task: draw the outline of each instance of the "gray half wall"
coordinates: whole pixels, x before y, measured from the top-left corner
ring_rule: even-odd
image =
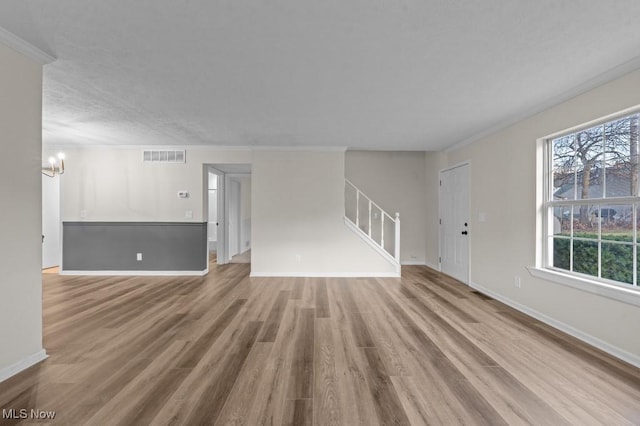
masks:
[[[207,266],[207,224],[188,222],[63,222],[63,271],[204,271]],[[136,253],[142,253],[142,261],[136,261]]]

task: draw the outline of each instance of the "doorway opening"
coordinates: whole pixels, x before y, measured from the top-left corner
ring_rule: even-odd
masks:
[[[212,262],[216,260],[218,234],[218,213],[217,209],[218,203],[217,199],[218,183],[218,175],[209,170],[207,179],[208,183],[207,194],[208,200],[207,204],[208,208],[207,231],[207,244],[209,256],[209,262]]]
[[[60,175],[52,177],[42,175],[42,268],[45,273],[58,273],[60,265],[61,255],[61,231],[60,208]]]
[[[205,206],[207,206],[209,258],[210,262],[220,265],[231,263],[250,263],[251,259],[251,164],[210,164],[205,167],[207,182]]]

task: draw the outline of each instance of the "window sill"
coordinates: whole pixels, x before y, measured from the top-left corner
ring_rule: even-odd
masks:
[[[640,289],[629,289],[614,285],[599,282],[549,269],[532,267],[527,268],[532,276],[594,294],[598,295],[640,307]]]

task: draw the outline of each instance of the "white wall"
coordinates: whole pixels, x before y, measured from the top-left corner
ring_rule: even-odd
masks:
[[[240,253],[240,232],[241,228],[240,223],[241,219],[240,218],[241,211],[240,204],[240,182],[233,178],[231,178],[226,181],[225,189],[227,196],[227,201],[226,206],[227,210],[228,234],[229,249],[228,256],[230,258]]]
[[[251,187],[252,189],[251,180],[251,176],[238,178],[241,185],[241,201],[240,205],[241,211],[241,238],[240,253],[243,253],[251,248]]]
[[[204,173],[203,164],[220,163],[250,163],[251,151],[207,150],[199,148],[191,149],[187,147],[186,164],[142,163],[142,148],[106,148],[66,149],[66,169],[62,185],[62,221],[140,221],[201,222],[207,221],[208,206],[204,203],[208,180]],[[177,198],[177,193],[184,190],[190,192],[190,197],[186,199]],[[193,213],[191,219],[186,215],[189,211]]]
[[[393,266],[347,228],[343,221],[344,209],[344,151],[254,151],[252,165],[252,221],[253,225],[252,258],[252,275],[308,275],[393,274]]]
[[[242,244],[252,247],[252,271],[258,274],[313,274],[346,275],[393,274],[393,266],[357,237],[343,222],[344,151],[326,151],[319,152],[299,151],[260,151],[187,149],[187,164],[145,164],[141,162],[141,148],[89,148],[85,149],[66,149],[66,169],[62,186],[62,221],[186,221],[201,222],[207,219],[208,206],[203,201],[209,178],[204,172],[204,164],[243,164],[254,163],[251,178],[241,178],[241,191],[245,195],[241,213],[243,225]],[[177,192],[181,190],[189,191],[191,195],[189,199],[178,199]],[[192,219],[185,216],[186,210],[193,213]],[[296,254],[302,257],[297,261]]]
[[[426,208],[425,221],[426,227],[425,231],[426,235],[425,263],[436,270],[439,266],[439,230],[438,226],[439,220],[439,171],[446,167],[447,157],[445,153],[427,153],[425,157],[425,170],[426,168],[424,191],[427,202]]]
[[[400,212],[401,228],[401,244],[400,257],[401,263],[425,264],[426,260],[426,242],[434,238],[437,239],[437,235],[426,235],[427,201],[425,187],[427,172],[425,166],[427,157],[433,157],[433,153],[419,152],[357,151],[347,151],[345,158],[345,172],[348,179],[376,203],[393,217],[396,212]]]
[[[602,347],[610,346],[621,355],[640,363],[640,341],[637,324],[640,324],[640,307],[532,277],[526,268],[534,266],[536,245],[536,140],[555,132],[640,104],[640,70],[561,104],[474,143],[449,152],[446,164],[451,165],[471,159],[471,281],[502,297],[570,327]],[[514,276],[522,277],[522,288],[514,288]],[[437,221],[432,221],[428,234],[437,232]],[[485,212],[487,222],[478,222],[479,212]]]
[[[61,245],[60,198],[60,184],[61,176],[59,175],[52,177],[47,176],[43,174],[41,182],[42,186],[42,233],[44,237],[42,244],[42,268],[48,268],[56,266],[60,266],[61,255],[60,250]]]
[[[3,164],[0,168],[0,198],[2,202],[0,209],[0,351],[0,380],[15,371],[12,367],[22,362],[22,367],[44,356],[42,344],[42,291],[41,268],[42,253],[41,234],[41,150],[42,66],[8,48],[0,42],[0,128]]]

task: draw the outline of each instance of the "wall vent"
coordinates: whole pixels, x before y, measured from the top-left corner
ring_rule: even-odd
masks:
[[[186,163],[186,150],[143,150],[143,162],[162,163]]]

